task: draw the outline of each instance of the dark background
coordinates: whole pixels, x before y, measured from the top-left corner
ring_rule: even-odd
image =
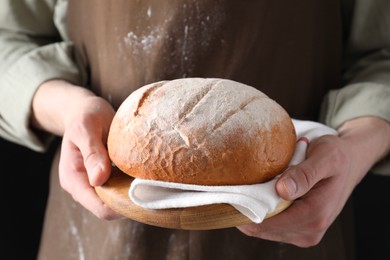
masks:
[[[42,224],[48,191],[49,175],[51,164],[50,164],[54,151],[54,146],[46,153],[36,153],[24,147],[7,142],[0,138],[0,152],[1,177],[0,181],[1,185],[1,224],[2,226],[0,234],[0,259],[32,260],[36,258],[39,243]]]
[[[356,188],[353,194],[354,218],[356,241],[356,254],[357,260],[390,260],[390,177],[384,176],[374,175],[370,173],[363,180]]]
[[[46,153],[37,153],[25,148],[0,139],[0,146],[1,154],[0,158],[1,172],[1,198],[2,204],[1,223],[3,227],[1,231],[0,251],[1,257],[5,256],[9,259],[16,259],[31,260],[35,259],[38,249],[48,190],[49,176],[51,161],[57,143]],[[378,176],[370,174],[358,185],[352,196],[352,201],[354,208],[354,220],[356,239],[356,252],[357,260],[365,260],[372,259],[379,260],[390,259],[390,201],[390,177]]]

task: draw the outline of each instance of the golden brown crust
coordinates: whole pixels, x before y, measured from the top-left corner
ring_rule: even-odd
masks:
[[[295,130],[290,117],[281,106],[258,90],[243,84],[229,80],[217,79],[188,78],[170,81],[158,82],[142,87],[129,96],[118,109],[111,126],[108,139],[108,149],[110,157],[114,164],[125,173],[136,178],[205,185],[234,185],[260,183],[271,179],[286,168],[294,152],[296,140]]]

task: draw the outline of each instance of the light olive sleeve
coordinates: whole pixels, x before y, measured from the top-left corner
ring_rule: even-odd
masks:
[[[350,25],[350,32],[347,38],[347,43],[345,57],[345,68],[344,79],[345,85],[343,88],[330,91],[324,100],[321,121],[335,128],[339,127],[343,123],[351,119],[366,116],[376,116],[388,121],[390,124],[390,32],[390,1],[386,0],[366,1],[362,1],[355,0],[352,10]],[[372,170],[375,173],[390,175],[390,158],[389,156],[376,165]]]
[[[44,82],[51,79],[64,79],[76,84],[82,84],[82,79],[79,68],[74,60],[73,45],[66,38],[65,16],[66,12],[66,1],[42,0],[29,1],[25,0],[1,0],[0,5],[0,137],[27,147],[36,151],[45,151],[53,137],[47,134],[38,133],[31,129],[29,124],[31,112],[31,107],[33,96],[38,87]]]

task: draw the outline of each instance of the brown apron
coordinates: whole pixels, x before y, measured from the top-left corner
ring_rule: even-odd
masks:
[[[89,79],[88,84],[95,93],[105,98],[117,108],[131,92],[147,83],[185,77],[215,77],[232,79],[256,87],[281,104],[295,118],[316,120],[322,98],[328,90],[339,86],[341,46],[340,4],[338,0],[302,1],[261,0],[255,1],[201,0],[197,1],[189,0],[126,0],[106,1],[70,0],[68,12],[69,33],[76,46],[77,53],[87,68]],[[319,245],[305,249],[289,245],[247,237],[234,228],[208,231],[188,231],[164,229],[146,225],[129,220],[105,221],[99,220],[72,200],[71,196],[60,188],[57,174],[58,158],[54,161],[50,193],[39,259],[232,259],[352,259],[351,244],[351,234],[346,233],[340,217],[333,224]]]

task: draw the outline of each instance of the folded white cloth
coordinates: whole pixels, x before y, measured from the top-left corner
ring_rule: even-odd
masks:
[[[136,179],[132,181],[129,191],[129,198],[136,204],[144,208],[154,209],[180,208],[223,203],[230,204],[255,223],[261,223],[267,214],[274,211],[280,200],[275,188],[277,178],[265,183],[249,185],[223,186],[213,186],[193,185],[150,180]],[[310,141],[323,135],[338,135],[334,129],[316,122],[297,120],[293,119],[297,135],[297,145],[292,159],[289,165],[295,165],[303,161],[305,158],[307,146]]]

